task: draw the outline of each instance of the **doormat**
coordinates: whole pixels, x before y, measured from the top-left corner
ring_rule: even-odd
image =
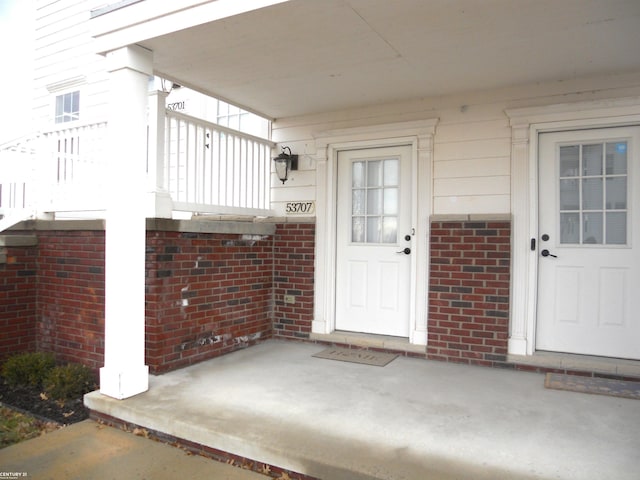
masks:
[[[547,373],[545,380],[545,388],[611,396],[621,397],[635,399],[640,399],[640,382],[636,382],[602,378],[596,378],[562,374],[551,373]]]
[[[311,356],[319,358],[342,361],[377,366],[385,366],[397,357],[398,355],[394,354],[367,350],[351,349],[336,347],[328,348]]]

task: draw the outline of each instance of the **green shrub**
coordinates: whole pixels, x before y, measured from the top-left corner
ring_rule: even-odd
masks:
[[[62,401],[78,397],[93,390],[95,386],[95,382],[93,373],[90,368],[84,365],[75,363],[71,363],[64,366],[58,366],[51,370],[44,382],[44,391],[52,398]]]
[[[13,356],[6,360],[2,368],[2,375],[11,386],[24,385],[41,386],[51,370],[55,367],[55,359],[53,355],[48,353],[26,353]]]

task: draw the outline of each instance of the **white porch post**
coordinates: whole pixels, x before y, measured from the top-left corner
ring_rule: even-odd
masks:
[[[165,145],[166,99],[169,94],[155,87],[149,94],[148,122],[149,126],[148,159],[148,209],[147,216],[159,218],[172,218],[173,205],[171,197],[165,187],[164,173],[165,169]]]
[[[108,198],[105,246],[105,365],[100,371],[100,392],[120,400],[148,390],[148,368],[145,364],[145,260],[146,226],[145,213],[148,81],[152,71],[152,52],[137,46],[128,46],[107,54],[110,77],[110,110],[108,128],[107,166],[110,191]]]

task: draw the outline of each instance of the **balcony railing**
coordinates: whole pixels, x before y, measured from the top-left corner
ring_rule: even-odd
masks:
[[[270,215],[270,154],[274,144],[269,141],[197,119],[183,114],[162,109],[160,121],[150,121],[150,130],[155,125],[166,125],[162,135],[149,135],[150,141],[161,141],[161,147],[148,148],[149,155],[161,155],[162,162],[155,158],[146,159],[150,185],[171,198],[172,210],[200,214]],[[105,210],[108,203],[107,195],[122,195],[127,193],[107,188],[104,182],[108,166],[106,156],[107,124],[103,122],[45,132],[0,150],[0,217],[21,211],[38,213],[84,212],[90,217],[90,212]]]
[[[164,183],[171,196],[175,210],[209,213],[232,213],[260,215],[268,214],[270,206],[270,154],[274,143],[173,111],[166,111],[165,162]]]

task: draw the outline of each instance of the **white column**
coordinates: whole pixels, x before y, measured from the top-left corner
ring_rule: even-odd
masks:
[[[110,108],[108,126],[107,166],[109,186],[106,227],[105,277],[105,365],[100,371],[100,392],[120,400],[148,390],[148,368],[145,364],[145,262],[146,222],[145,215],[148,83],[152,70],[152,52],[137,46],[128,46],[107,54],[110,77]]]
[[[432,190],[431,192],[432,178],[433,138],[435,131],[435,123],[432,128],[428,128],[424,131],[419,132],[417,142],[417,167],[416,182],[414,186],[414,204],[416,208],[414,223],[416,243],[414,249],[415,264],[414,268],[416,273],[415,288],[413,293],[415,309],[415,323],[411,332],[410,343],[420,345],[427,345],[428,335],[428,283],[429,279],[428,272],[430,263],[429,250],[430,246],[429,241],[430,229],[429,220],[431,212]]]
[[[165,186],[164,174],[165,170],[165,144],[166,100],[168,93],[154,88],[149,94],[149,103],[148,116],[149,132],[148,173],[147,217],[172,218],[173,202]]]
[[[528,351],[528,343],[527,339],[529,314],[528,309],[529,301],[530,283],[528,263],[532,253],[530,249],[529,226],[530,212],[529,181],[530,177],[529,166],[529,123],[515,125],[512,121],[511,174],[512,248],[511,283],[511,296],[510,335],[508,343],[508,350],[509,354],[527,355]]]

